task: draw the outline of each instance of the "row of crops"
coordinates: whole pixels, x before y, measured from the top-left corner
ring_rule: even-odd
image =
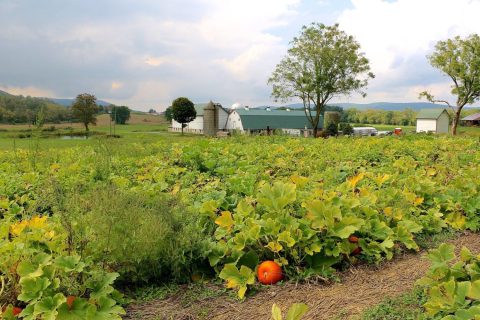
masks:
[[[470,230],[477,231],[480,227],[480,202],[478,173],[480,169],[480,142],[472,138],[413,137],[362,139],[349,138],[313,140],[278,137],[238,137],[230,139],[189,139],[142,144],[96,140],[81,148],[20,149],[2,152],[0,158],[0,259],[1,301],[5,318],[13,318],[15,313],[26,319],[118,319],[124,311],[120,306],[124,301],[116,289],[168,281],[185,282],[201,278],[220,278],[242,298],[255,283],[255,271],[261,261],[274,260],[288,279],[324,278],[359,261],[374,263],[391,258],[398,252],[418,250],[417,238],[439,233],[447,229]],[[432,316],[454,314],[459,308],[443,309],[438,307]],[[476,298],[465,294],[462,308],[475,305]],[[473,256],[464,262],[473,263]]]

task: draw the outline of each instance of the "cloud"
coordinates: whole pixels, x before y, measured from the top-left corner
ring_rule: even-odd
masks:
[[[275,28],[288,26],[292,18],[297,14],[295,10],[301,0],[265,0],[261,1],[207,0],[188,1],[182,0],[170,3],[146,0],[139,1],[127,0],[116,1],[106,0],[99,3],[92,0],[65,3],[59,0],[54,0],[40,4],[31,0],[5,0],[0,5],[0,40],[2,44],[0,60],[6,62],[0,74],[0,83],[7,83],[11,86],[28,87],[42,86],[56,96],[71,97],[81,92],[91,92],[104,99],[119,103],[146,104],[167,104],[177,95],[191,95],[193,100],[218,97],[226,100],[242,94],[253,102],[266,100],[269,93],[266,81],[275,64],[286,50],[285,39],[273,34]]]
[[[449,97],[450,92],[448,79],[442,77],[441,73],[429,65],[426,56],[433,51],[434,46],[437,41],[459,35],[464,36],[480,30],[480,20],[476,17],[480,9],[480,0],[458,0],[454,1],[444,0],[401,0],[393,1],[371,0],[352,0],[353,8],[345,10],[340,16],[338,20],[342,29],[351,34],[360,42],[362,49],[370,60],[373,71],[376,75],[376,79],[371,82],[368,101],[372,101],[377,97],[382,95],[387,99],[393,94],[400,97],[405,101],[417,99],[418,94],[415,90],[422,91],[432,86],[444,88],[436,93],[443,98]]]

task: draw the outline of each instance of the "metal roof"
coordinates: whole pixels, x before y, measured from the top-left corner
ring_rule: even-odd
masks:
[[[264,129],[268,127],[271,129],[304,129],[305,127],[312,129],[310,122],[306,116],[304,111],[271,110],[253,109],[238,109],[234,110],[239,114],[242,122],[243,128],[247,130]],[[323,116],[320,116],[319,125],[319,129],[323,128]],[[316,112],[312,112],[312,116],[314,116]]]
[[[462,119],[460,120],[465,121],[480,121],[480,113],[475,113],[477,114],[473,114]]]
[[[443,112],[447,112],[447,116],[448,114],[448,113],[446,109],[421,109],[419,113],[416,118],[419,119],[435,119],[435,120],[439,118]]]

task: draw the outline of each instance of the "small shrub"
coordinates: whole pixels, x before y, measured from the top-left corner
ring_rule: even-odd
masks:
[[[120,281],[127,283],[139,283],[154,280],[170,279],[177,281],[186,281],[201,263],[201,255],[202,233],[196,225],[196,216],[190,214],[173,198],[160,194],[153,196],[145,194],[140,191],[121,191],[111,187],[105,187],[92,190],[78,197],[73,201],[74,207],[68,207],[65,219],[76,221],[73,230],[75,244],[84,252],[98,262],[102,263],[106,268],[119,272],[121,276]]]
[[[352,135],[354,132],[353,127],[348,123],[340,123],[339,128],[341,132],[345,135]]]
[[[327,126],[326,130],[326,135],[329,136],[337,136],[338,134],[338,126],[334,122],[330,122]]]

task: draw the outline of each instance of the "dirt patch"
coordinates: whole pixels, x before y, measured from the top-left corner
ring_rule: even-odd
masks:
[[[294,303],[303,302],[309,306],[309,310],[304,319],[349,319],[360,314],[368,308],[378,304],[386,298],[396,296],[412,289],[416,280],[422,277],[429,267],[429,262],[424,258],[425,252],[419,254],[407,254],[396,258],[379,266],[368,266],[354,267],[339,275],[342,282],[329,285],[321,285],[297,284],[289,283],[283,286],[271,287],[242,302],[236,301],[224,296],[199,301],[183,307],[178,294],[166,300],[154,301],[141,305],[133,305],[128,308],[128,315],[126,319],[178,319],[185,320],[189,319],[244,320],[270,319],[272,303],[276,303],[284,310]],[[459,250],[464,245],[475,253],[480,253],[480,234],[467,233],[450,242]]]

